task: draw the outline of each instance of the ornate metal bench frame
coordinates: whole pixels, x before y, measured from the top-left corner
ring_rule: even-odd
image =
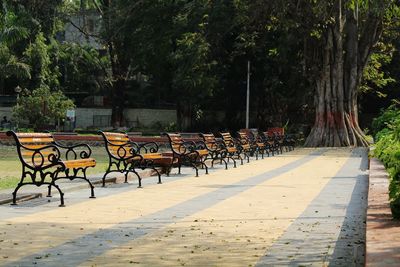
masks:
[[[225,165],[225,169],[228,169],[228,165],[226,159],[228,156],[228,152],[222,140],[217,140],[214,135],[213,133],[208,134],[200,133],[199,136],[202,137],[204,143],[206,148],[209,152],[210,157],[211,161],[211,167],[215,166],[214,165],[214,162],[219,160],[221,165],[223,161]],[[236,163],[234,161],[234,167],[236,167]]]
[[[229,163],[229,160],[233,160],[234,164],[234,167],[236,167],[236,162],[235,158],[241,161],[241,165],[243,165],[243,160],[242,153],[246,158],[246,156],[243,152],[243,148],[238,140],[232,137],[232,135],[228,132],[220,132],[219,134],[222,138],[222,140],[226,148],[228,153],[227,157]]]
[[[28,185],[36,185],[34,186],[48,185],[48,193],[47,197],[51,197],[51,191],[52,187],[56,188],[60,195],[60,207],[64,207],[64,194],[60,188],[55,182],[60,179],[70,179],[68,180],[80,179],[84,180],[89,184],[91,191],[90,198],[95,198],[94,191],[94,187],[86,175],[86,171],[89,167],[93,167],[97,164],[94,159],[90,157],[92,152],[90,148],[87,144],[82,144],[71,146],[65,146],[56,142],[50,133],[17,133],[8,130],[7,135],[12,136],[15,140],[17,148],[18,156],[22,165],[22,173],[20,181],[12,193],[13,197],[12,205],[16,205],[16,198],[18,190],[23,186]],[[49,177],[51,181],[45,181]],[[63,173],[65,176],[58,176]],[[65,153],[60,152],[65,150]],[[61,158],[64,154],[64,159]],[[78,175],[81,171],[81,176]]]
[[[200,141],[195,142],[193,141],[184,141],[179,133],[162,133],[162,136],[167,136],[169,141],[172,153],[174,160],[174,165],[178,167],[178,174],[181,174],[181,166],[189,166],[194,168],[196,173],[196,177],[198,177],[198,166],[200,165],[203,170],[205,167],[205,173],[208,174],[208,168],[205,162],[209,157],[210,155],[208,151],[204,142]],[[208,153],[204,153],[205,150]]]
[[[166,167],[157,164],[157,160],[161,159],[164,157],[158,153],[159,146],[154,142],[148,142],[143,144],[139,144],[131,141],[126,133],[108,132],[104,132],[100,131],[99,133],[101,134],[105,143],[105,147],[108,155],[109,162],[107,169],[102,178],[102,186],[105,187],[105,181],[108,174],[115,172],[124,174],[124,182],[127,183],[129,173],[133,173],[137,176],[139,185],[137,187],[142,188],[142,178],[136,170],[139,168],[143,170],[149,168],[156,172],[158,179],[158,184],[162,184],[161,175],[157,167]],[[153,159],[146,158],[147,154],[157,154]],[[170,168],[168,165],[167,174],[169,174]],[[109,150],[113,147],[113,151]]]

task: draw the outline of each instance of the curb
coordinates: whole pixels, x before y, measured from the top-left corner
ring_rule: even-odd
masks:
[[[43,197],[46,193],[40,192],[42,193],[24,193],[16,197],[17,203],[28,201],[34,199]],[[61,183],[68,186],[61,191],[66,192],[78,191],[77,190],[88,188],[88,183],[80,183],[77,185],[71,185],[70,182]],[[105,184],[112,184],[123,183],[124,179],[124,174],[116,174],[116,177],[110,177],[105,179]],[[13,200],[11,191],[5,198],[1,198],[1,193],[0,196],[0,205],[4,205],[7,204],[12,203]],[[156,173],[151,170],[141,170],[139,173],[142,179],[147,178],[152,176]],[[97,178],[95,180],[91,180],[91,182],[94,186],[97,185],[102,185],[102,178]],[[163,173],[159,170],[161,175]],[[89,179],[94,177],[92,175]],[[94,176],[99,177],[99,175]],[[12,190],[14,189],[9,189]]]
[[[400,250],[400,220],[393,220],[390,208],[388,192],[389,182],[388,174],[383,165],[377,158],[371,158],[370,163],[369,188],[366,227],[366,253],[365,266],[377,266],[382,267],[395,266],[399,266]]]
[[[40,198],[44,195],[41,193],[26,193],[22,195],[21,195],[16,198],[16,202],[22,202],[27,201],[38,198]],[[3,199],[0,200],[0,205],[2,205],[12,203],[13,200],[12,197],[11,198]]]

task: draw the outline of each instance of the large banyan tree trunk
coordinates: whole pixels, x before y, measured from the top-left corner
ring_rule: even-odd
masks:
[[[358,103],[357,98],[358,92],[358,88],[361,82],[363,71],[368,61],[372,49],[379,39],[381,32],[381,20],[377,15],[370,13],[365,22],[359,17],[357,8],[353,10],[345,10],[341,0],[336,0],[334,12],[335,14],[335,21],[328,26],[322,38],[323,43],[318,54],[319,64],[320,68],[314,82],[316,86],[315,105],[316,112],[314,125],[310,133],[305,142],[305,146],[315,147],[320,146],[338,147],[345,146],[369,146],[365,136],[358,123]],[[362,27],[358,24],[363,23]]]

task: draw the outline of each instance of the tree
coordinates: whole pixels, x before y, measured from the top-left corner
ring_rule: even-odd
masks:
[[[65,118],[66,118],[66,111],[75,107],[72,101],[65,96],[61,91],[57,90],[51,91],[48,86],[44,85],[30,92],[29,90],[24,90],[18,100],[16,105],[13,109],[13,118],[20,122],[21,121],[27,121],[35,130],[42,129],[50,124],[54,123]]]
[[[54,45],[51,50],[51,51],[54,56],[53,64],[59,66],[61,74],[60,81],[60,89],[64,92],[68,92],[68,94],[83,96],[78,97],[81,101],[84,96],[93,95],[99,95],[105,92],[109,91],[109,85],[105,79],[107,72],[106,67],[108,64],[108,59],[100,54],[97,50],[88,46],[83,46],[73,43],[64,43],[62,44]],[[78,105],[80,103],[74,102]]]
[[[212,72],[212,68],[217,63],[210,61],[209,57],[210,49],[209,45],[204,38],[201,33],[184,33],[181,39],[177,40],[177,48],[173,55],[173,59],[176,71],[173,80],[173,87],[177,96],[177,102],[178,124],[181,130],[186,130],[192,128],[192,119],[196,104],[201,103],[204,97],[211,94],[216,83],[216,78]]]
[[[46,86],[50,88],[56,88],[59,86],[59,82],[58,78],[60,77],[59,66],[55,66],[51,68],[52,61],[50,52],[51,46],[46,44],[46,39],[43,34],[44,33],[39,32],[36,37],[33,43],[28,46],[24,53],[26,60],[31,67],[31,78],[29,81],[29,88],[34,89]]]
[[[212,73],[211,69],[214,63],[209,56],[210,48],[204,34],[206,15],[204,11],[207,7],[209,1],[169,1],[165,0],[153,1],[132,1],[121,0],[117,1],[103,1],[96,6],[103,15],[103,27],[102,36],[107,46],[110,59],[113,87],[112,94],[114,100],[113,111],[113,121],[122,121],[122,109],[126,100],[126,94],[129,89],[128,81],[132,80],[135,74],[145,75],[150,78],[148,89],[155,95],[162,90],[165,97],[172,100],[176,103],[178,116],[181,128],[186,130],[190,125],[190,119],[192,115],[192,106],[196,105],[199,100],[212,91],[215,78]]]
[[[101,30],[97,33],[90,33],[85,30],[85,25],[82,26],[71,23],[84,35],[96,38],[99,42],[105,45],[109,62],[109,74],[106,78],[110,83],[110,95],[112,107],[112,111],[111,122],[114,127],[124,126],[125,122],[123,114],[124,108],[126,104],[126,99],[127,81],[132,74],[131,70],[135,68],[132,56],[129,53],[130,49],[130,45],[134,44],[133,39],[131,35],[135,35],[135,25],[141,18],[140,12],[145,1],[108,0],[94,0],[88,1],[84,0],[70,1],[70,6],[73,12],[84,14],[88,10],[95,10],[99,15],[99,22],[101,25]],[[132,22],[133,19],[134,24],[127,23],[128,21]]]
[[[315,122],[310,134],[307,138],[305,146],[367,146],[368,142],[358,123],[358,90],[362,81],[364,70],[368,63],[372,52],[382,33],[385,19],[393,19],[393,8],[397,8],[394,1],[355,1],[336,0],[334,1],[299,1],[296,12],[303,14],[302,21],[310,24],[303,24],[309,31],[309,35],[305,39],[304,50],[305,61],[309,75],[316,88],[315,93]]]
[[[60,19],[58,17],[58,9],[63,2],[60,0],[51,1],[37,0],[33,1],[6,0],[2,1],[0,16],[0,63],[0,87],[8,88],[8,94],[13,93],[12,88],[18,85],[28,88],[30,90],[43,86],[45,84],[53,88],[59,85],[58,79],[60,75],[57,64],[53,65],[53,59],[50,51],[55,43],[53,36],[58,29]]]
[[[30,66],[22,61],[12,50],[15,46],[15,44],[28,36],[28,29],[20,25],[19,24],[17,16],[10,10],[8,10],[6,5],[3,5],[2,8],[3,9],[0,13],[0,94],[5,94],[4,81],[9,78],[14,76],[19,79],[30,79]]]

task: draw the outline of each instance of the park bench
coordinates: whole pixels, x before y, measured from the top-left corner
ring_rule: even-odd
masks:
[[[15,206],[17,193],[20,188],[25,185],[34,185],[39,186],[44,185],[48,185],[48,197],[51,197],[51,191],[52,187],[56,188],[60,195],[61,206],[64,206],[64,194],[60,188],[55,182],[60,179],[67,179],[71,180],[78,179],[83,179],[90,185],[91,192],[90,198],[94,198],[94,187],[86,176],[86,172],[87,168],[96,166],[96,160],[90,157],[92,152],[90,148],[87,144],[82,144],[70,146],[65,146],[56,142],[51,133],[16,133],[12,131],[8,131],[6,135],[14,137],[16,144],[19,159],[22,165],[22,173],[20,181],[12,194],[13,194],[13,203]]]
[[[226,158],[229,157],[227,150],[222,140],[217,140],[214,135],[213,133],[207,134],[201,133],[199,134],[202,138],[207,150],[209,151],[210,158],[212,161],[211,160],[211,165],[213,168],[214,161],[218,161],[218,159],[222,165],[223,161],[225,165],[225,169],[228,169],[227,164]],[[236,167],[236,163],[233,159],[234,165],[234,167]]]
[[[268,128],[267,133],[268,131],[268,135],[273,137],[278,143],[280,148],[280,149],[281,154],[284,147],[285,149],[285,151],[290,151],[294,149],[295,143],[295,139],[290,136],[285,134],[285,132],[284,128],[280,127],[276,127],[272,128]]]
[[[254,153],[256,157],[257,160],[260,153],[261,155],[262,160],[264,158],[264,154],[267,153],[269,157],[269,152],[268,147],[259,134],[258,129],[241,129],[239,133],[242,133],[247,139],[251,145],[253,150],[255,151]]]
[[[174,166],[178,167],[178,172],[180,175],[182,166],[189,166],[194,168],[196,173],[196,177],[198,177],[198,167],[205,168],[205,173],[208,174],[208,168],[205,161],[209,158],[210,154],[206,147],[205,143],[201,141],[193,142],[195,141],[184,141],[179,133],[164,133],[161,135],[167,136],[168,138],[171,150],[171,155],[174,160]]]
[[[160,167],[163,168],[168,175],[173,163],[173,158],[169,156],[164,155],[158,151],[159,149],[158,145],[154,142],[149,142],[140,144],[130,141],[129,137],[126,133],[108,132],[104,132],[100,131],[104,141],[109,160],[109,163],[106,171],[102,179],[102,183],[104,188],[107,175],[115,172],[125,174],[125,183],[127,183],[129,173],[133,173],[137,176],[139,185],[138,186],[139,188],[143,187],[141,182],[142,178],[136,170],[139,168],[143,170],[149,168],[155,171],[158,177],[158,183],[161,184],[161,172],[156,168]]]
[[[243,165],[243,157],[241,156],[243,149],[243,148],[239,141],[233,138],[229,132],[219,132],[220,136],[221,136],[228,153],[229,157],[232,159],[238,159],[241,161],[241,165]],[[249,163],[249,159],[247,157],[248,161]]]
[[[265,145],[263,143],[258,144],[257,140],[256,140],[251,132],[250,132],[247,128],[245,132],[242,128],[242,130],[238,131],[239,140],[243,145],[245,149],[246,154],[257,157],[256,158],[256,160],[258,160],[258,156],[260,153],[263,159]]]
[[[266,150],[268,153],[269,156],[271,154],[273,156],[280,153],[280,149],[279,142],[275,139],[275,135],[272,134],[267,131],[263,131],[265,132],[260,132],[259,136],[260,140],[260,141],[264,143],[266,147]]]
[[[247,134],[239,131],[237,133],[238,138],[237,138],[240,148],[241,146],[241,151],[243,154],[246,159],[247,157],[247,162],[249,162],[250,156],[251,156],[257,153],[257,147],[256,145],[251,143],[247,137]]]

